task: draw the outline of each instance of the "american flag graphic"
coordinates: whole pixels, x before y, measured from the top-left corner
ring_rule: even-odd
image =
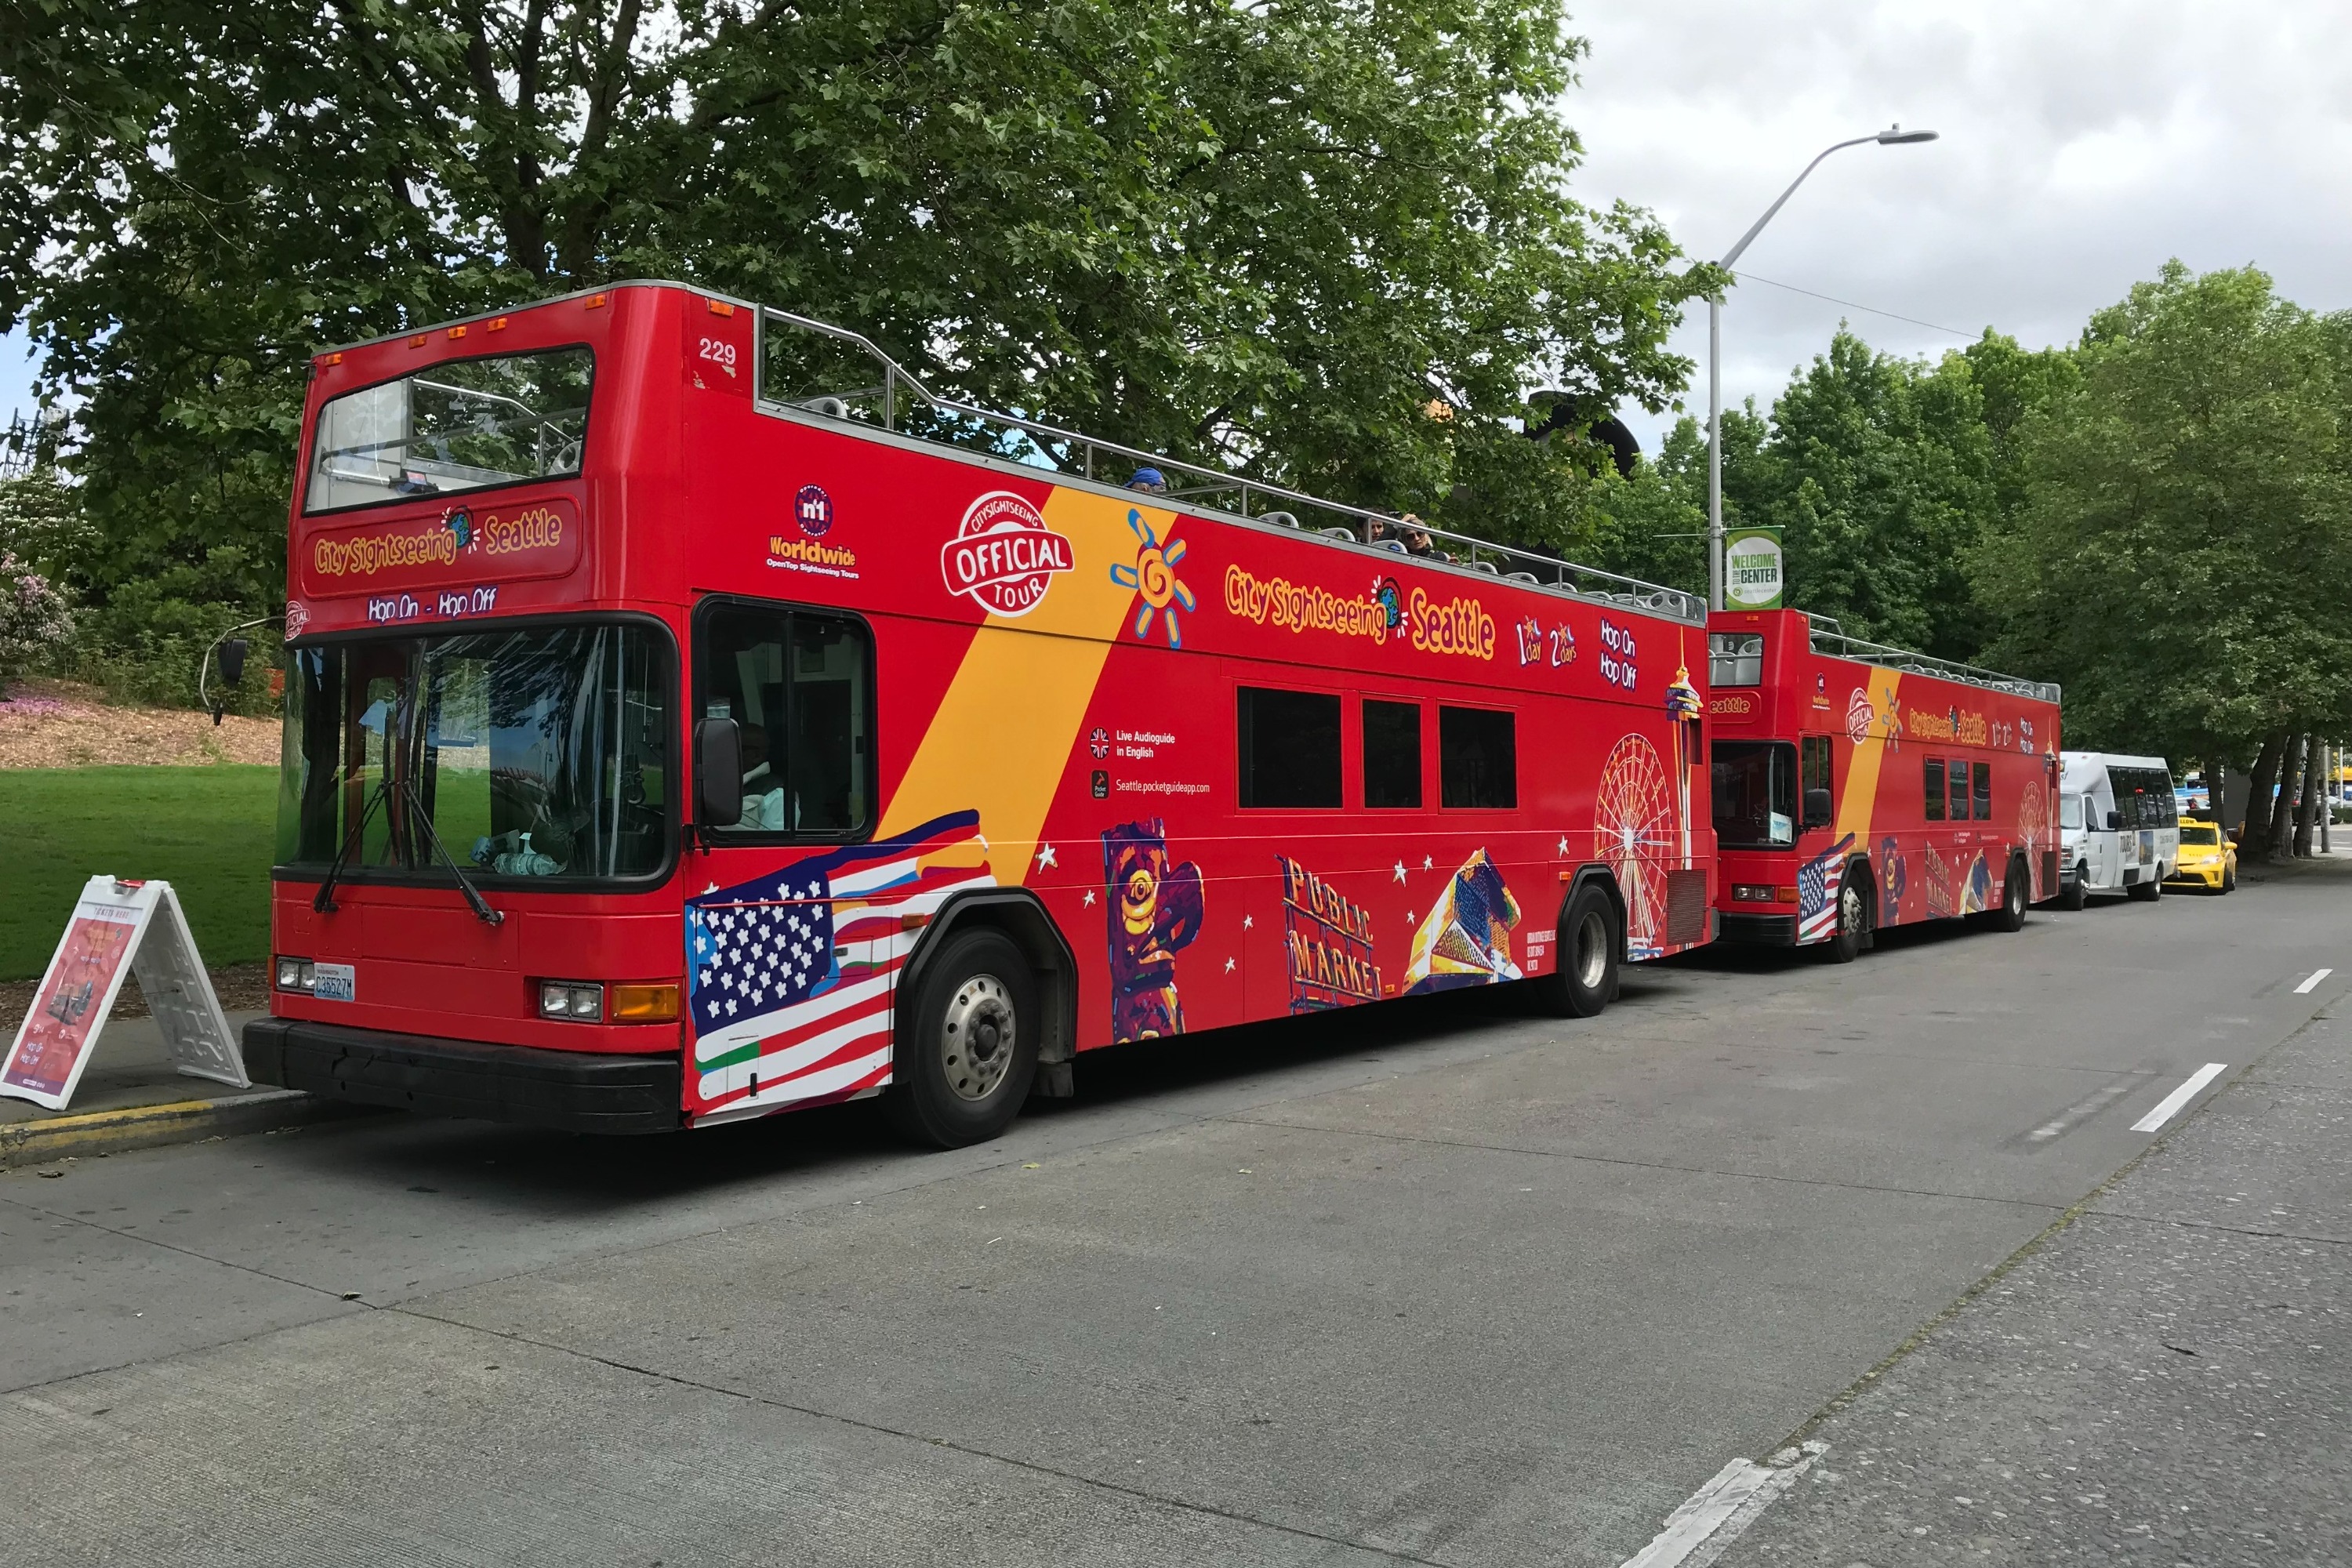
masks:
[[[1838,902],[1847,855],[1856,839],[1851,832],[1828,849],[1803,864],[1797,876],[1799,919],[1797,940],[1801,944],[1825,940],[1835,933]]]
[[[891,994],[898,973],[920,934],[903,917],[933,914],[950,895],[965,888],[995,886],[975,811],[939,818],[904,834],[819,855],[733,887],[713,889],[688,900],[688,995],[699,1122],[850,1096],[891,1081]]]

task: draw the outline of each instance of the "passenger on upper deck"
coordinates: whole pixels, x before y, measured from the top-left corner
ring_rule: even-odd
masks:
[[[1450,554],[1435,550],[1430,535],[1417,515],[1407,512],[1399,517],[1398,527],[1402,532],[1403,551],[1409,555],[1421,558],[1450,562],[1454,559]]]
[[[1144,466],[1137,468],[1129,480],[1127,488],[1156,494],[1164,494],[1168,489],[1167,481],[1160,470],[1153,467]]]

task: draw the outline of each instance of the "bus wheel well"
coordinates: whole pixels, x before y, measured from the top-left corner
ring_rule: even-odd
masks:
[[[1878,924],[1877,899],[1879,889],[1876,875],[1867,856],[1857,854],[1847,865],[1843,878],[1848,884],[1858,883],[1862,895],[1864,915],[1861,940],[1864,951],[1868,951],[1874,947],[1874,938]]]
[[[1037,982],[1043,1018],[1034,1093],[1048,1098],[1068,1098],[1074,1091],[1072,1064],[1075,1057],[1077,971],[1070,948],[1035,895],[1022,888],[971,891],[954,896],[931,918],[900,976],[897,992],[901,999],[917,995],[929,958],[942,949],[955,933],[980,926],[999,930],[1013,942],[1029,963]]]
[[[1581,866],[1564,888],[1553,923],[1558,942],[1566,939],[1562,930],[1570,905],[1580,889],[1589,883],[1598,884],[1609,899],[1616,921],[1620,963],[1625,962],[1627,933],[1627,909],[1622,892],[1612,872],[1605,864],[1595,862]]]

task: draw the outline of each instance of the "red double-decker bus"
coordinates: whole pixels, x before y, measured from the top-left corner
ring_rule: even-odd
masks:
[[[1969,917],[2002,929],[2018,929],[2029,904],[2057,895],[2058,688],[1862,641],[1800,611],[1731,611],[1710,616],[1710,762],[1719,870],[1717,904],[1723,938],[1780,945],[1822,944],[1832,959],[1850,961],[1879,929],[1922,921]]]
[[[1170,462],[1165,493],[1125,486],[1144,454],[931,396],[866,340],[821,323],[671,283],[626,284],[319,355],[306,407],[289,560],[287,740],[273,918],[275,1002],[244,1037],[255,1078],[351,1100],[593,1130],[663,1130],[887,1092],[899,1125],[943,1145],[992,1135],[1033,1090],[1066,1095],[1078,1050],[1412,994],[1522,980],[1563,1013],[1594,1015],[1612,998],[1619,963],[1669,954],[1708,937],[1713,835],[1698,739],[1704,608],[1691,597],[1336,505]]]

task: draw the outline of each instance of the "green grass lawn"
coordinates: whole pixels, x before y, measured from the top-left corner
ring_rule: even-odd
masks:
[[[82,886],[93,873],[169,880],[177,893],[208,967],[268,958],[269,871],[274,854],[277,769],[257,766],[214,765],[183,767],[141,766],[0,770],[0,980],[37,977],[46,967]]]

